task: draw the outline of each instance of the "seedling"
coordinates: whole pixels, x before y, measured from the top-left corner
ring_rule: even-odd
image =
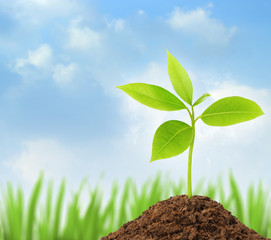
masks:
[[[195,138],[195,123],[200,119],[206,124],[212,126],[227,126],[251,120],[264,114],[259,105],[254,101],[238,96],[226,97],[215,102],[211,105],[199,116],[195,118],[194,108],[211,95],[207,93],[205,93],[193,103],[193,88],[192,83],[188,75],[180,63],[167,51],[168,65],[168,74],[174,89],[179,96],[183,101],[167,90],[159,86],[143,83],[134,83],[123,85],[118,87],[137,101],[149,107],[160,110],[168,111],[187,110],[191,120],[191,125],[181,121],[175,120],[166,121],[158,127],[155,133],[152,145],[152,153],[150,162],[161,159],[169,158],[181,154],[189,147],[188,162],[187,186],[188,192],[188,198],[192,198],[192,186],[191,181],[192,159],[193,149]],[[189,106],[184,104],[185,101]]]

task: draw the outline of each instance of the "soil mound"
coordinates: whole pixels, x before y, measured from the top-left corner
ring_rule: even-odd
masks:
[[[101,239],[102,240],[111,240],[115,239],[122,240],[164,240],[168,239],[177,240],[181,239],[194,240],[208,239],[209,240],[220,239],[218,240],[266,239],[247,227],[243,224],[219,203],[210,199],[211,198],[200,196],[194,196],[190,199],[188,199],[187,195],[179,195],[160,202],[152,206],[136,219],[125,224],[117,231]]]

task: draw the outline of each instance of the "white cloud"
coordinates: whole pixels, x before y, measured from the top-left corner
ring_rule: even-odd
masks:
[[[85,26],[80,26],[82,19],[80,18],[73,20],[68,31],[69,38],[68,39],[67,47],[70,48],[82,50],[95,49],[95,48],[100,46],[101,37],[100,33],[97,32]]]
[[[237,31],[237,27],[227,27],[217,19],[211,17],[211,12],[200,8],[186,12],[180,8],[176,7],[172,13],[171,13],[169,18],[167,22],[169,26],[176,30],[182,31],[183,33],[193,35],[199,38],[199,42],[203,40],[210,44],[216,44],[223,45],[228,43],[232,38]]]
[[[167,88],[171,87],[171,86],[167,71],[167,66],[162,64],[159,64],[155,62],[150,62],[145,69],[141,74],[135,77],[131,77],[127,80],[125,81],[132,82],[144,82],[146,83],[160,85],[160,83],[163,87]]]
[[[226,82],[219,83],[215,83],[216,87],[214,90],[210,91],[211,94],[214,99],[217,100],[224,97],[231,96],[240,96],[238,95],[248,98],[253,98],[258,101],[263,101],[263,105],[264,103],[263,99],[264,99],[268,98],[270,93],[268,89],[254,89],[248,86],[244,85],[239,85],[236,83],[232,81],[224,81]]]
[[[15,67],[12,67],[14,71],[23,76],[23,81],[28,84],[33,83],[38,79],[45,76],[47,80],[51,78],[53,79],[58,87],[75,86],[71,85],[74,81],[75,77],[79,75],[79,67],[76,63],[72,62],[66,64],[58,63],[54,64],[55,61],[53,57],[53,52],[51,48],[48,44],[41,44],[37,49],[28,51],[26,58],[20,58],[16,60]]]
[[[52,51],[51,47],[47,44],[41,44],[37,49],[32,51],[28,51],[27,57],[25,58],[20,58],[16,60],[16,63],[15,68],[18,72],[25,67],[31,65],[37,68],[44,69],[49,67],[51,63],[52,57]]]
[[[125,20],[121,18],[117,18],[119,19],[114,19],[110,21],[107,21],[107,26],[110,28],[114,29],[115,32],[120,32],[124,30],[125,26]]]
[[[5,9],[9,9],[10,13],[16,18],[20,20],[22,24],[33,24],[38,25],[51,20],[57,17],[67,17],[71,15],[80,9],[80,7],[76,1],[72,0],[26,0],[28,1],[20,0],[13,1],[4,1],[6,2],[1,4],[5,6]]]
[[[31,83],[37,82],[38,79],[40,79],[45,76],[49,77],[51,73],[51,69],[53,58],[53,52],[49,44],[41,44],[37,49],[33,50],[29,50],[26,57],[16,59],[15,64],[10,66],[11,70],[21,75],[22,77],[23,82],[28,84]]]
[[[47,178],[51,178],[60,180],[63,176],[68,175],[68,172],[72,169],[70,164],[75,163],[73,154],[67,148],[63,146],[57,141],[53,139],[41,139],[37,140],[27,141],[23,143],[24,147],[23,151],[17,156],[12,159],[5,164],[10,167],[11,167],[15,174],[25,181],[31,183],[35,182],[39,175],[40,171],[44,171],[45,177]]]
[[[74,80],[79,68],[77,64],[73,63],[71,63],[67,65],[62,64],[58,64],[54,67],[53,72],[53,78],[58,86],[63,87],[61,86],[65,86],[68,84],[72,83]]]
[[[146,13],[142,10],[138,10],[138,15],[142,15]]]

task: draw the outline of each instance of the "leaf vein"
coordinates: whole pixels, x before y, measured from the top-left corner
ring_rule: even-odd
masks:
[[[126,91],[135,93],[146,97],[152,99],[160,101],[167,103],[169,103],[176,106],[181,107],[185,107],[184,103],[182,106],[181,104],[179,105],[173,102],[167,101],[162,99],[151,97],[145,94],[140,93],[132,90],[126,90]],[[177,99],[180,101],[178,98]]]
[[[255,113],[255,114],[259,112],[244,111],[236,111],[234,112],[227,112],[213,113],[202,114],[201,117],[212,116],[216,115],[229,114],[244,114],[251,113]]]

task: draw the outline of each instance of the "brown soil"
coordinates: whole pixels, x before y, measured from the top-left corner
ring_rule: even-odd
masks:
[[[160,202],[152,206],[136,219],[125,224],[117,231],[101,239],[102,240],[111,240],[115,239],[120,240],[164,240],[168,239],[177,240],[181,239],[194,240],[206,239],[211,240],[217,239],[221,240],[266,239],[247,227],[243,224],[219,203],[210,199],[211,198],[200,196],[194,196],[190,199],[188,199],[187,195],[179,195]]]

